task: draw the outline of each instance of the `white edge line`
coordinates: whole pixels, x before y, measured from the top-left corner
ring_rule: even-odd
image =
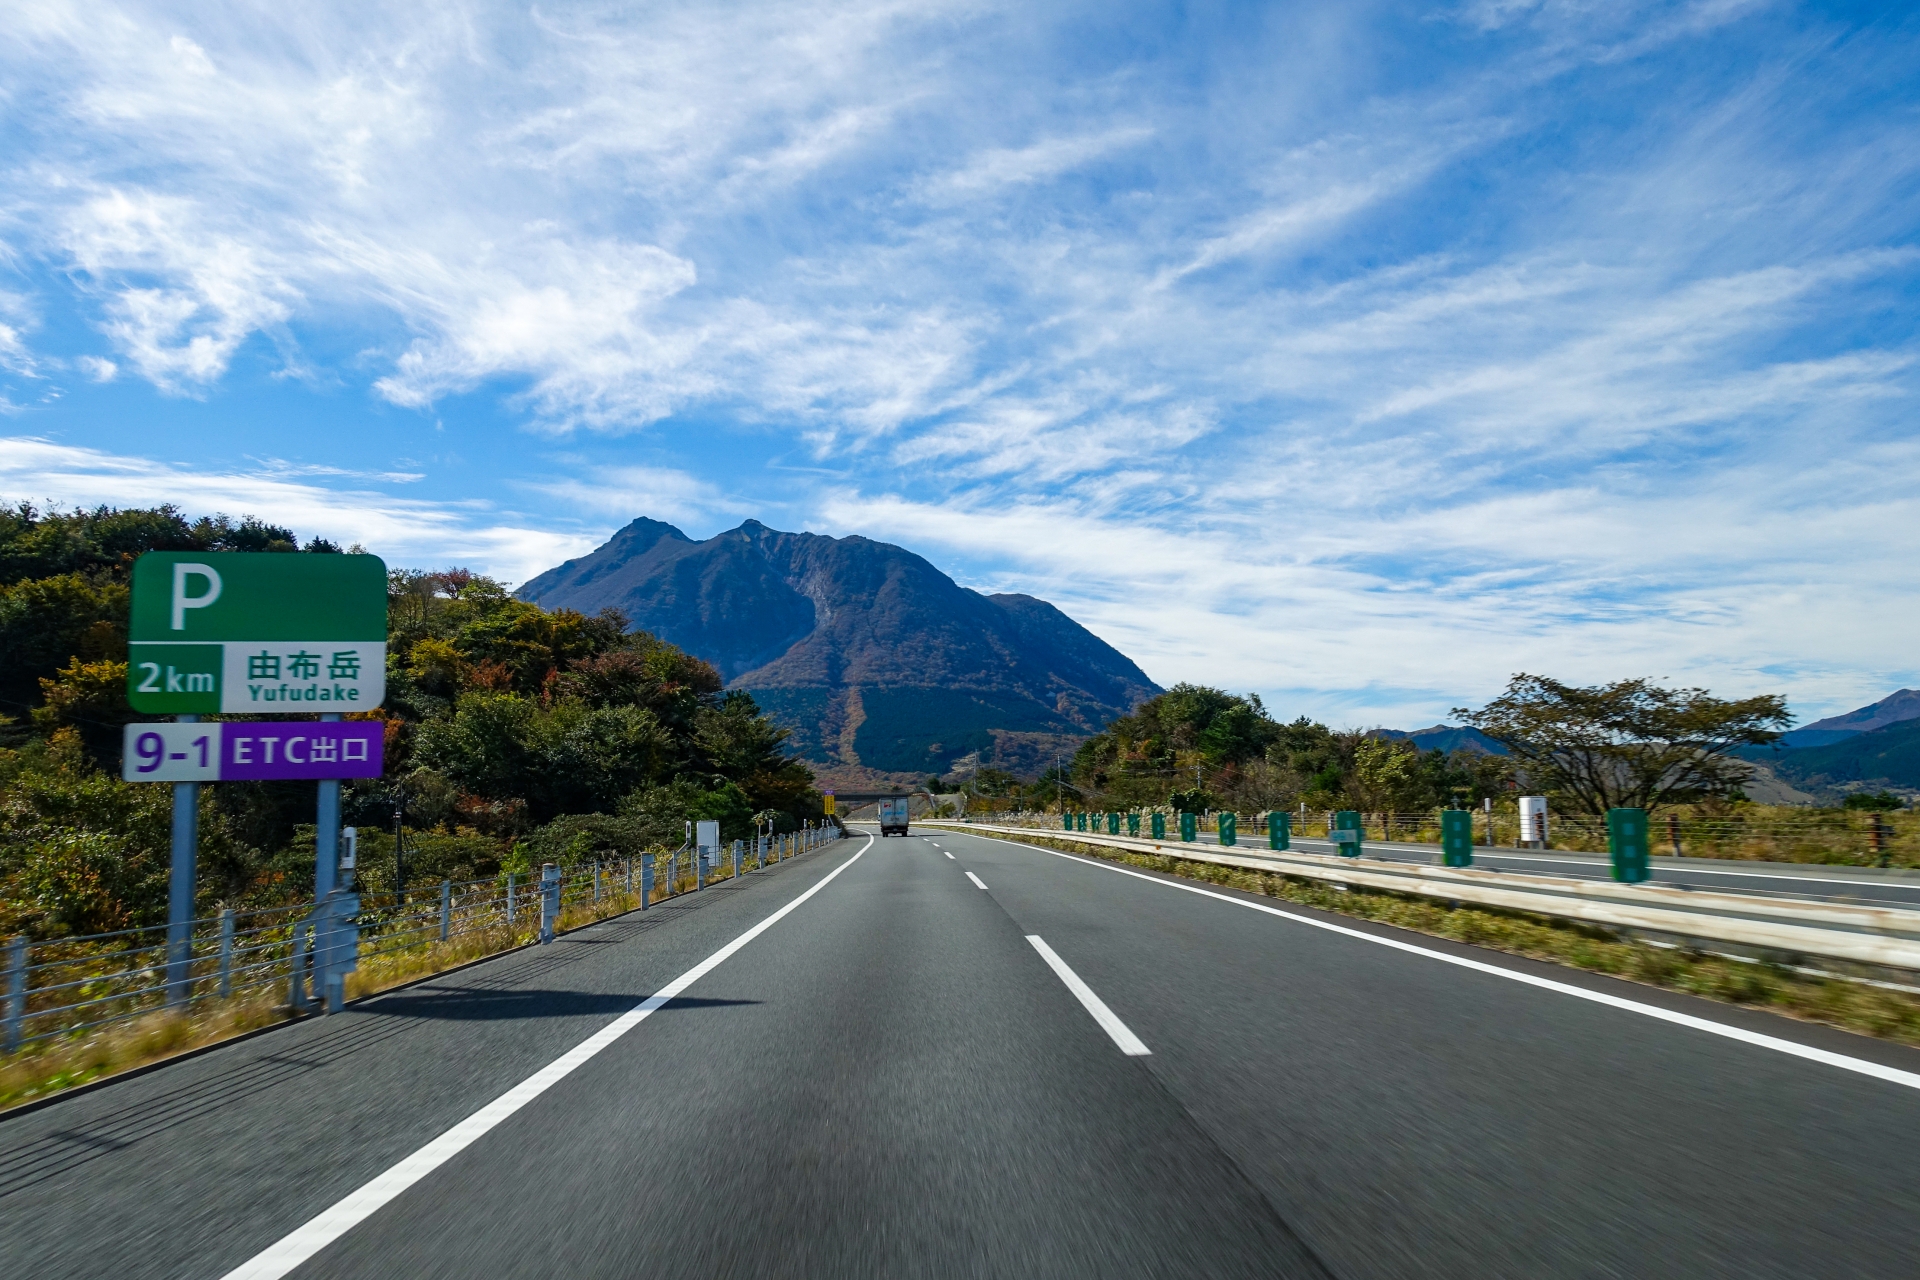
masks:
[[[1165,887],[1204,896],[1338,934],[1678,1025],[1910,1088],[1920,1089],[1920,1073],[1910,1072],[1639,1002],[1415,945],[1265,905],[1088,858],[1004,838],[976,835],[979,839],[989,839],[1125,875]]]
[[[870,849],[874,836],[868,835],[868,844],[823,879],[623,1015],[546,1066],[223,1276],[222,1280],[279,1280],[602,1051],[826,886]]]
[[[966,871],[965,875],[976,887],[982,890],[986,890],[987,886],[979,878],[979,877],[970,871]]]
[[[1129,1056],[1150,1056],[1150,1050],[1112,1011],[1100,998],[1051,948],[1039,935],[1026,935],[1026,939],[1123,1052]]]

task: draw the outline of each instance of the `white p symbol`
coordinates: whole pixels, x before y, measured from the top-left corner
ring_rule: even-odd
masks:
[[[185,610],[192,608],[204,608],[214,603],[221,594],[222,582],[218,573],[208,565],[195,563],[175,563],[173,567],[173,583],[171,617],[171,630],[185,630]],[[189,596],[185,593],[188,578],[193,576],[204,578],[208,584],[208,590],[203,595]]]

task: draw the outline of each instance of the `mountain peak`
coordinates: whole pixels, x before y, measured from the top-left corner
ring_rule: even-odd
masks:
[[[1875,731],[1897,723],[1920,718],[1920,690],[1903,688],[1878,701],[1845,713],[1823,719],[1782,735],[1781,744],[1790,747],[1812,747],[1826,745],[1863,733]]]
[[[1028,771],[1029,761],[1090,733],[1160,690],[1136,665],[1048,602],[1026,595],[985,595],[963,588],[923,558],[897,546],[860,537],[780,532],[753,520],[699,543],[670,526],[642,518],[592,553],[534,578],[518,592],[523,599],[590,612],[617,606],[634,624],[710,662],[794,733],[795,748],[817,762],[904,772],[946,772],[969,761]]]

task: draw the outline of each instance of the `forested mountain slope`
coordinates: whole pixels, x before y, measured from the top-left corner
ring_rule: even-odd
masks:
[[[617,607],[638,626],[706,660],[793,732],[796,747],[813,761],[862,765],[883,770],[942,773],[962,759],[1011,764],[1025,741],[1058,739],[1067,748],[1159,690],[1132,661],[1046,602],[1025,595],[985,595],[962,587],[923,558],[897,546],[867,539],[775,531],[755,521],[697,543],[669,524],[639,518],[592,553],[532,579],[517,593],[525,600],[587,612]]]

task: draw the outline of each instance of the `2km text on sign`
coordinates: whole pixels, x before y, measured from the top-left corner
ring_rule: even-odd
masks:
[[[129,704],[143,713],[197,714],[211,712],[293,715],[371,710],[385,699],[386,569],[380,558],[368,555],[154,552],[143,555],[134,564],[128,683]]]

